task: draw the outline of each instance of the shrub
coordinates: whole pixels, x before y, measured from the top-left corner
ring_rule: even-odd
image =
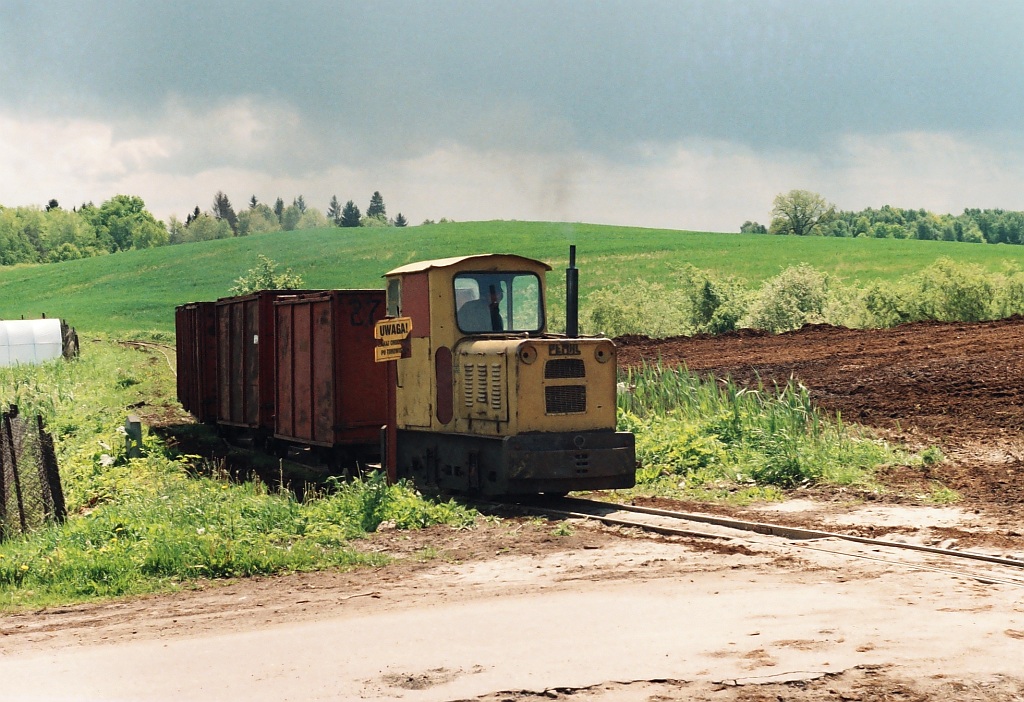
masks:
[[[718,277],[688,264],[677,272],[677,277],[688,307],[688,333],[697,333],[720,334],[736,329],[739,321],[745,312],[750,296],[743,281],[732,276]]]
[[[770,331],[776,333],[796,329],[808,323],[820,323],[825,321],[824,313],[829,293],[830,277],[806,264],[786,268],[777,276],[767,281],[757,293],[745,317],[741,320],[740,325]]]
[[[869,284],[860,294],[860,300],[862,307],[861,314],[855,316],[856,322],[850,326],[874,328],[890,327],[920,319],[920,309],[912,292],[908,287],[884,282],[876,281]]]
[[[595,291],[587,297],[587,320],[583,326],[593,333],[601,333],[611,336],[618,336],[630,334],[644,334],[654,337],[664,337],[688,333],[690,329],[686,313],[687,303],[684,294],[678,290],[669,290],[660,284],[638,281],[627,285]]]
[[[939,321],[978,321],[991,318],[990,303],[993,297],[993,285],[984,272],[976,265],[957,263],[948,259],[940,259],[919,274],[920,307],[924,317]]]

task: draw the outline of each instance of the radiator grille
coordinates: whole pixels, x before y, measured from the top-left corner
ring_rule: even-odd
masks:
[[[579,359],[557,359],[547,361],[545,367],[545,379],[585,378],[585,366],[583,360]]]
[[[502,409],[502,391],[503,387],[502,370],[502,363],[492,363],[490,369],[490,399],[491,409],[497,411]]]
[[[476,366],[478,383],[476,389],[476,402],[483,404],[486,404],[488,400],[487,373],[487,365],[484,363],[478,363]]]
[[[470,363],[463,364],[464,390],[464,400],[466,408],[471,408],[474,403],[474,377],[475,365]]]
[[[573,414],[586,412],[586,386],[578,385],[560,385],[545,387],[546,414]]]

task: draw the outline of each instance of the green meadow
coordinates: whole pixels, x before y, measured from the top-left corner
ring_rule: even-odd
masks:
[[[570,243],[576,245],[584,311],[590,291],[638,281],[672,284],[675,271],[686,263],[716,274],[738,276],[753,288],[792,265],[806,263],[846,282],[895,281],[922,270],[942,257],[974,265],[995,273],[1010,263],[1024,265],[1023,247],[933,241],[804,237],[690,232],[584,224],[499,221],[439,224],[404,228],[333,228],[266,234],[134,251],[56,264],[0,268],[0,318],[62,317],[84,332],[106,332],[118,336],[147,335],[168,338],[173,334],[173,309],[177,304],[226,296],[235,279],[254,266],[260,253],[302,276],[308,288],[382,287],[382,273],[412,261],[477,253],[514,253],[543,260],[554,267],[548,281],[554,301],[562,293]]]

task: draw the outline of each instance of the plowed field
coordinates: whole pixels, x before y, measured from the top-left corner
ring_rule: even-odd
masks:
[[[1006,507],[1024,502],[1024,440],[1020,434],[1024,423],[1024,317],[984,323],[918,323],[882,330],[855,330],[818,325],[779,335],[745,331],[714,337],[680,337],[657,340],[634,336],[618,338],[620,367],[634,367],[644,363],[683,364],[693,371],[746,385],[785,383],[791,378],[806,386],[820,408],[841,413],[843,420],[877,428],[882,435],[918,447],[938,445],[949,459],[933,469],[922,469],[922,475],[891,475],[892,480],[939,479],[969,499]]]

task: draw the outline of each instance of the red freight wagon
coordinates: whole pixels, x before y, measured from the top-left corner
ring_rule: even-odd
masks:
[[[246,295],[219,299],[216,303],[216,316],[218,336],[218,361],[217,368],[218,404],[217,421],[223,425],[244,427],[272,432],[274,419],[274,301],[280,297],[315,291],[265,290]]]
[[[374,325],[387,313],[384,290],[332,290],[314,294],[279,298],[274,302],[276,345],[276,412],[274,436],[280,440],[352,452],[364,457],[378,454],[381,427],[386,423],[386,364],[375,362],[374,350],[378,343],[374,337]]]
[[[217,334],[215,302],[198,302],[178,306],[175,312],[177,369],[177,388],[178,398],[184,409],[194,415],[199,422],[214,423],[217,417],[217,379],[216,375],[217,347]]]

